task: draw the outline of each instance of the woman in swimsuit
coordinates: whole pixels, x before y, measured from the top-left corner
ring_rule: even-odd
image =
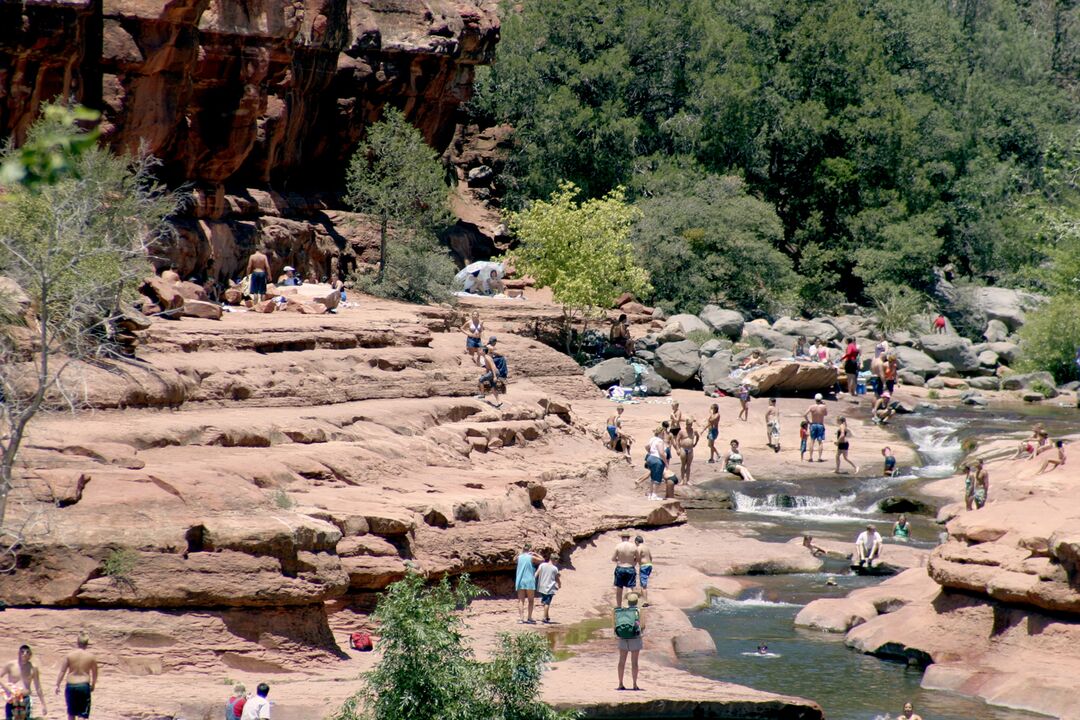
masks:
[[[889,354],[885,361],[884,368],[885,386],[890,395],[894,392],[898,368],[898,364],[895,355]]]
[[[682,427],[683,417],[678,401],[673,401],[671,408],[671,412],[669,422],[669,429],[673,436],[677,436]]]
[[[685,420],[685,431],[680,434],[678,442],[678,447],[680,459],[680,481],[685,485],[689,485],[690,481],[691,469],[694,454],[694,450],[700,439],[700,434],[694,429],[692,417]]]
[[[739,442],[733,439],[730,443],[730,450],[725,461],[725,470],[730,473],[739,476],[745,481],[755,481],[755,479],[748,469],[742,464],[743,459],[739,451]]]
[[[750,391],[748,385],[742,384],[738,390],[738,397],[741,407],[738,419],[744,421],[748,421],[748,416],[750,397]]]
[[[718,404],[713,404],[710,408],[710,413],[707,422],[707,439],[710,452],[708,463],[713,464],[717,458],[722,457],[715,446],[715,442],[718,437],[718,426],[720,418]]]
[[[840,462],[842,457],[853,469],[855,473],[859,473],[859,467],[852,462],[848,456],[849,446],[848,429],[845,417],[838,418],[838,428],[836,432],[836,467],[834,473],[840,473]]]
[[[483,324],[480,320],[478,311],[472,312],[470,321],[463,325],[462,330],[466,335],[466,353],[471,356],[475,364],[479,366],[483,365],[480,355],[480,350],[482,342]]]
[[[910,526],[905,515],[902,513],[893,527],[893,537],[899,540],[908,540],[910,533]]]

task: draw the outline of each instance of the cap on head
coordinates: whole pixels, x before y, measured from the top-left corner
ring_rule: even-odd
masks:
[[[78,636],[76,641],[78,647],[85,649],[89,645],[90,641],[88,634],[85,632],[80,632]]]
[[[872,524],[867,524],[866,529],[869,530],[875,530],[875,526]]]
[[[295,272],[295,268],[287,265],[283,268],[284,272]]]
[[[814,397],[815,401],[819,401],[823,400],[823,395],[820,393],[816,393]]]
[[[637,604],[639,598],[638,593],[632,592],[627,595],[627,601],[629,605],[633,606]]]
[[[882,393],[882,397],[891,398],[891,392],[890,392],[887,390]]]
[[[631,534],[629,530],[622,530],[620,533],[620,537],[623,538],[628,538],[632,535]]]

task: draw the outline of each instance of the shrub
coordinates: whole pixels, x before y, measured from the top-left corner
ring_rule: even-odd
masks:
[[[932,389],[928,391],[928,398],[936,400],[940,398],[940,393],[936,389]]]
[[[709,341],[720,339],[713,331],[697,329],[692,331],[687,334],[687,339],[700,346]]]
[[[111,551],[106,557],[102,565],[102,570],[105,576],[109,577],[117,581],[129,581],[131,574],[138,562],[138,555],[130,549],[126,548],[119,548]]]
[[[874,304],[875,315],[880,330],[884,333],[916,330],[918,316],[926,311],[928,301],[922,294],[903,286],[877,285],[868,292]]]
[[[274,503],[278,508],[286,510],[290,509],[294,506],[294,502],[284,489],[278,489],[273,496]]]
[[[1045,397],[1049,397],[1053,395],[1056,390],[1048,384],[1040,380],[1034,380],[1031,384],[1031,389],[1034,391],[1039,393]]]
[[[451,289],[456,269],[452,260],[434,239],[422,235],[390,244],[387,249],[387,263],[381,281],[376,273],[370,273],[353,277],[356,287],[366,293],[391,299],[423,304],[449,301],[453,297]]]
[[[1078,370],[1075,362],[1077,350],[1080,346],[1080,315],[1077,311],[1078,301],[1074,295],[1059,295],[1028,315],[1027,321],[1018,332],[1020,339],[1020,351],[1016,369],[1026,372],[1042,370],[1050,372],[1058,382],[1066,382],[1078,378]]]

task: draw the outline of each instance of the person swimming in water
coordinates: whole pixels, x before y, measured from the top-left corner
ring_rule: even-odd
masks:
[[[767,645],[763,644],[759,644],[757,648],[757,653],[763,655],[768,654],[769,650]]]

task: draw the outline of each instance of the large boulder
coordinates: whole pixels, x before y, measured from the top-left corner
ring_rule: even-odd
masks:
[[[660,346],[656,352],[656,370],[661,376],[674,383],[679,384],[687,383],[697,375],[700,367],[699,345],[689,340],[667,343]]]
[[[184,299],[190,301],[190,300],[207,301],[208,297],[204,287],[195,283],[187,281],[179,281],[174,286],[177,292],[179,292]]]
[[[1016,361],[1019,353],[1019,345],[1009,342],[986,342],[972,345],[972,351],[978,355],[987,351],[995,353],[998,357],[1000,361],[1010,365]]]
[[[220,320],[222,315],[222,310],[221,306],[211,302],[196,300],[185,300],[181,310],[181,315],[185,317],[192,317],[205,319]]]
[[[1026,313],[1036,308],[1047,299],[1043,296],[1028,292],[999,287],[983,287],[969,286],[955,288],[956,296],[963,308],[976,326],[985,326],[991,320],[999,320],[1011,331],[1018,329],[1026,320]]]
[[[672,388],[670,383],[653,370],[649,369],[640,377],[640,384],[645,390],[646,396],[666,396],[670,394]]]
[[[676,325],[680,327],[684,337],[694,332],[703,332],[707,333],[711,332],[711,328],[704,322],[695,315],[687,314],[678,314],[670,317],[665,323],[665,327]]]
[[[733,364],[733,360],[730,354],[722,352],[702,361],[700,372],[702,385],[706,392],[720,390],[730,394],[741,384],[739,380],[730,376]]]
[[[773,323],[772,330],[790,336],[801,336],[808,339],[816,338],[827,342],[839,336],[838,330],[831,324],[809,320],[794,319],[784,316]]]
[[[731,342],[726,340],[723,341],[715,339],[707,341],[700,346],[699,353],[702,357],[710,357],[731,347]]]
[[[165,312],[178,311],[184,306],[184,298],[173,283],[166,282],[162,277],[153,276],[145,280],[139,291]]]
[[[972,343],[965,338],[950,334],[929,334],[920,336],[919,343],[925,353],[937,361],[950,363],[960,372],[971,372],[979,368],[979,361],[972,348]]]
[[[824,392],[832,388],[837,383],[837,369],[818,363],[791,361],[779,361],[754,369],[744,375],[743,380],[755,394],[760,395],[777,392],[799,393]]]
[[[907,346],[895,346],[891,351],[897,358],[899,369],[925,378],[934,376],[937,372],[937,362],[930,356],[923,352]]]
[[[774,330],[763,320],[756,320],[744,325],[742,331],[742,340],[750,344],[759,344],[767,349],[780,348],[792,350],[796,341],[795,337],[783,334]]]
[[[624,358],[613,358],[604,361],[590,368],[585,371],[586,376],[600,388],[605,389],[613,385],[633,386],[636,376],[634,369]]]
[[[983,333],[983,336],[988,343],[1003,342],[1007,340],[1009,335],[1009,329],[1007,325],[998,319],[992,319],[988,321],[986,328]]]
[[[1001,389],[1013,391],[1019,390],[1040,392],[1045,398],[1052,398],[1057,396],[1056,383],[1050,372],[1040,371],[1031,373],[1010,375],[1001,380]]]
[[[699,314],[699,318],[715,332],[735,340],[740,339],[745,321],[742,315],[737,311],[724,309],[714,305],[706,305]]]
[[[843,315],[834,317],[824,318],[819,321],[826,322],[835,327],[841,337],[866,337],[873,331],[875,324],[872,319],[857,315]]]

